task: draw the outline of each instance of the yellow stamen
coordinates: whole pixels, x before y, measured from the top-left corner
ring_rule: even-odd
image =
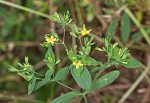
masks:
[[[46,41],[51,44],[54,45],[54,42],[58,40],[52,36],[47,38],[46,37]]]
[[[83,65],[80,61],[78,62],[73,62],[73,65],[75,65],[77,70],[80,66],[84,66]]]

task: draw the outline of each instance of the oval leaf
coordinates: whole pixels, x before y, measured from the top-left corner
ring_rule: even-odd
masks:
[[[74,92],[71,92],[64,94],[55,99],[51,102],[49,103],[68,103],[75,97],[79,95],[79,94]]]
[[[128,68],[136,68],[140,66],[141,64],[138,60],[132,59],[127,59],[123,61],[127,64],[121,64],[125,67]]]
[[[105,63],[99,67],[96,67],[90,70],[92,71],[89,72],[93,73],[99,70],[99,71],[103,72],[106,68],[109,68],[112,64],[112,63],[108,61],[108,62]]]
[[[113,17],[113,19],[111,23],[109,25],[106,31],[106,35],[107,33],[106,37],[108,38],[112,38],[114,35],[115,34],[118,23],[118,19],[115,15],[115,17]]]
[[[65,67],[59,70],[56,75],[54,79],[56,81],[60,80],[66,76],[69,71],[69,67],[67,67],[69,66]]]
[[[126,39],[127,41],[130,35],[131,30],[130,29],[130,19],[128,15],[124,12],[122,14],[121,30],[121,35],[122,39],[126,41]]]
[[[86,65],[89,66],[97,66],[99,64],[96,60],[91,57],[86,57],[85,61],[86,59]]]
[[[71,68],[71,73],[76,82],[81,88],[86,89],[90,88],[90,87],[92,83],[91,75],[89,71],[88,71],[86,67],[84,67],[82,72],[80,76],[76,76],[73,71],[77,70],[76,69],[73,65]]]
[[[52,70],[48,70],[45,74],[45,78],[44,78],[40,81],[36,82],[34,89],[34,91],[40,88],[50,82],[51,78],[52,75],[54,71]]]
[[[103,76],[94,82],[93,83],[90,89],[87,90],[87,92],[90,92],[104,87],[110,84],[117,79],[120,73],[120,72],[116,70],[114,71],[113,71]]]
[[[46,63],[49,68],[49,69],[53,69],[53,67],[55,64],[55,55],[54,54],[51,46],[49,46],[45,56]]]
[[[34,89],[36,81],[36,76],[33,76],[33,77],[28,86],[28,94],[31,94]]]

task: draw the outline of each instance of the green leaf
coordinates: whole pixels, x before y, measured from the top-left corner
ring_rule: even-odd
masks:
[[[131,39],[133,40],[131,41],[136,41],[140,39],[142,35],[141,36],[141,31],[140,31],[133,33]]]
[[[118,18],[115,16],[113,19],[113,20],[109,26],[108,27],[106,31],[106,35],[107,33],[106,37],[110,39],[111,38],[112,38],[116,31],[116,29],[118,22]]]
[[[109,68],[112,64],[112,63],[108,61],[109,62],[106,62],[99,67],[96,67],[90,70],[92,71],[89,72],[93,73],[99,70],[99,71],[103,72],[106,68]]]
[[[80,32],[78,31],[78,27],[74,24],[71,24],[70,27],[72,30],[73,31],[76,33]]]
[[[83,71],[84,69],[83,65],[82,67],[81,65],[78,69],[74,69],[76,68],[72,69],[72,70],[74,74],[75,75],[79,77]]]
[[[86,57],[86,65],[91,66],[97,66],[99,63],[94,59],[90,57]]]
[[[24,71],[16,73],[25,79],[25,80],[29,81],[33,78],[34,74],[34,71],[30,71],[26,72],[27,71]]]
[[[47,66],[50,68],[48,69],[53,69],[53,67],[55,64],[55,55],[54,54],[51,46],[49,46],[46,54],[45,57],[47,64]]]
[[[128,15],[124,12],[122,14],[121,30],[121,35],[122,39],[126,41],[126,39],[127,41],[130,35],[131,30],[130,29],[130,19]]]
[[[75,92],[71,92],[64,94],[55,99],[51,102],[49,103],[69,103],[74,97],[79,96],[79,94]]]
[[[95,91],[96,90],[104,87],[110,84],[115,81],[118,77],[120,73],[120,72],[116,70],[114,71],[113,71],[103,76],[97,80],[93,82],[92,87],[91,85],[90,89],[87,90],[87,92]]]
[[[51,78],[52,73],[53,75],[54,70],[48,70],[45,75],[45,79],[44,77],[41,81],[36,82],[35,86],[34,91],[40,88],[45,85],[49,82],[50,82]]]
[[[28,94],[31,94],[34,89],[36,81],[36,76],[33,76],[33,77],[28,86]]]
[[[11,72],[18,72],[19,70],[11,66],[7,69]]]
[[[60,80],[66,76],[69,71],[69,67],[67,67],[69,66],[65,67],[59,70],[56,75],[54,79],[56,81]]]
[[[141,64],[138,60],[132,59],[127,59],[123,60],[123,61],[122,65],[127,68],[136,68],[140,66]]]
[[[77,83],[81,88],[86,89],[90,88],[90,87],[92,83],[92,81],[90,73],[86,67],[83,68],[83,71],[80,76],[76,76],[74,73],[74,71],[77,69],[73,66],[72,65],[71,72],[71,73],[73,77]]]
[[[59,37],[58,36],[52,28],[50,31],[51,35],[58,39]]]

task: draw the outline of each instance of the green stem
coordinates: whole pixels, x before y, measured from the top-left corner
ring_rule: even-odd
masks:
[[[9,6],[22,10],[35,14],[46,18],[50,19],[50,16],[41,12],[35,10],[25,7],[12,3],[7,1],[1,0],[0,1],[0,3],[5,5]]]
[[[102,65],[101,64],[102,70],[99,71],[95,77],[93,81],[97,80],[97,79],[99,76],[101,72],[102,72],[107,68],[108,68],[113,65],[113,61],[107,61],[107,62]]]
[[[35,78],[38,80],[43,80],[40,78]]]
[[[35,72],[34,73],[40,76],[44,77],[45,76],[39,73]]]
[[[60,39],[58,40],[60,41],[63,46],[64,44],[64,46],[67,51],[68,54],[68,49],[64,42]]]
[[[63,27],[64,32],[63,39],[63,43],[65,40],[65,35],[66,35],[65,31],[65,27]]]
[[[73,91],[78,92],[80,92],[76,90],[62,83],[58,81],[56,81],[57,83]]]
[[[83,97],[85,101],[85,103],[88,103],[87,100],[86,96],[84,94]]]

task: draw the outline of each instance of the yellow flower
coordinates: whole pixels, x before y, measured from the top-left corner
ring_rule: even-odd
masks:
[[[54,45],[54,42],[58,40],[52,36],[51,37],[47,37],[46,40],[47,42],[53,45]]]
[[[84,66],[83,65],[80,61],[78,62],[73,62],[73,65],[75,65],[77,70],[80,66]]]
[[[85,25],[83,25],[83,28],[81,32],[81,35],[84,36],[90,33],[91,30],[86,30]]]

